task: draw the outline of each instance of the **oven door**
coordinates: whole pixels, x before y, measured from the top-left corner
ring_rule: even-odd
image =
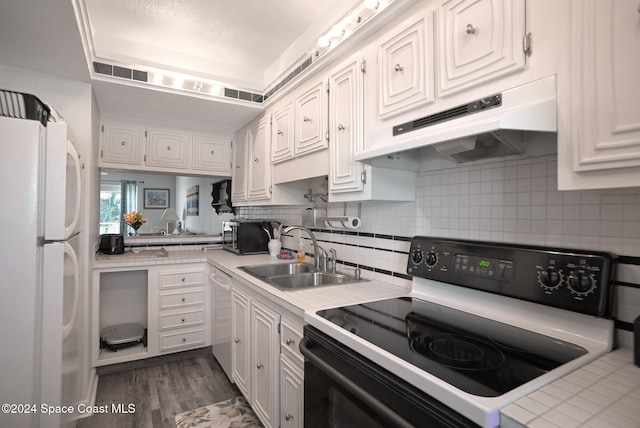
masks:
[[[476,424],[374,363],[313,327],[306,325],[304,329],[304,337],[299,347],[305,357],[304,404],[304,415],[305,427],[352,427],[356,426],[377,427],[411,427],[418,426],[441,427],[478,427]]]

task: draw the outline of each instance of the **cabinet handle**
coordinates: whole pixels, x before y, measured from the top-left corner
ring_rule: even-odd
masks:
[[[254,158],[254,162],[258,162],[259,159],[256,157]]]
[[[236,343],[240,343],[240,339],[238,338],[237,338],[233,341]]]
[[[181,280],[183,282],[185,282],[186,278],[184,277],[182,277]]]
[[[291,421],[289,420],[293,419],[294,416],[292,414],[288,413],[285,416],[285,420],[287,421]]]
[[[311,119],[306,116],[304,116],[303,121],[306,122],[311,122]]]
[[[185,296],[184,298],[183,296],[181,299],[182,302],[185,302],[186,300]]]
[[[210,155],[212,155],[216,154],[215,153],[214,149],[213,151],[212,149],[210,153],[212,154]]]
[[[235,166],[236,169],[239,169],[240,167],[239,163],[238,165],[237,163]]]
[[[170,151],[171,150],[171,146],[167,146],[167,150]]]
[[[338,124],[337,130],[338,129],[340,131],[346,130],[345,129],[345,128],[342,124]]]
[[[477,30],[472,24],[468,24],[466,27],[466,33],[470,35],[476,34]]]
[[[295,341],[289,338],[289,339],[286,340],[286,344],[289,345],[291,345],[295,343]]]
[[[278,130],[277,133],[279,135],[283,135],[283,131],[282,130]]]
[[[396,64],[394,68],[394,69],[396,72],[400,72],[404,70],[404,66],[403,68],[400,64]]]
[[[183,343],[186,342],[186,338],[182,338],[182,341]]]
[[[181,320],[184,324],[185,321],[185,318],[181,318]]]
[[[127,145],[126,144],[125,141],[122,141],[121,144],[123,146]]]
[[[264,367],[262,363],[258,363],[257,365],[257,369],[262,369]]]

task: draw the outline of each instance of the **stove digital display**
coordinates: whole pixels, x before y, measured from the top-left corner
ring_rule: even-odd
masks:
[[[454,264],[453,269],[463,274],[467,274],[484,277],[491,279],[510,281],[513,277],[514,267],[514,262],[511,260],[507,260],[464,254],[456,254],[454,258]]]

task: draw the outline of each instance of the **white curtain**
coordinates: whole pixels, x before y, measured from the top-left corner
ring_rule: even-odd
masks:
[[[124,222],[123,217],[124,214],[137,210],[137,203],[138,199],[137,192],[137,181],[127,180],[121,180],[121,211],[120,215],[121,217],[120,229],[120,233],[127,236],[128,232],[129,226]]]

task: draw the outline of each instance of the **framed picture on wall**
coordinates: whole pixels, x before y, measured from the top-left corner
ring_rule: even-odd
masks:
[[[150,189],[144,188],[144,209],[165,209],[169,207],[169,189]]]
[[[187,201],[186,199],[187,207],[187,216],[199,216],[199,185],[195,185],[187,189]]]

